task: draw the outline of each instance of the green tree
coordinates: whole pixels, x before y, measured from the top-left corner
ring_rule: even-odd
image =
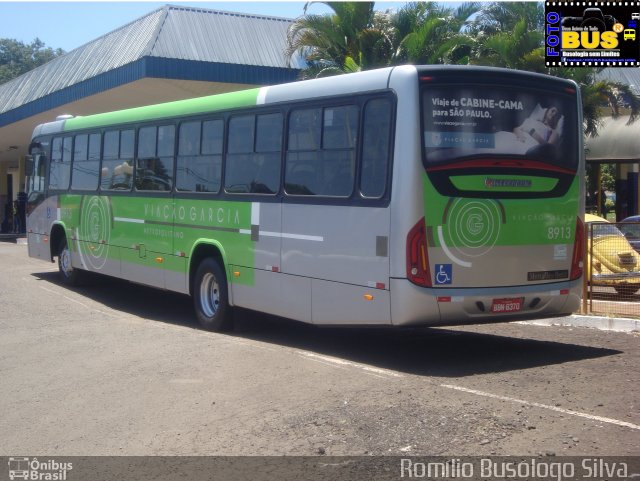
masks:
[[[484,6],[466,33],[475,40],[471,63],[539,72],[573,80],[580,86],[583,106],[584,129],[586,136],[596,136],[601,122],[600,118],[608,112],[615,118],[620,114],[620,106],[623,100],[629,105],[629,123],[633,122],[637,116],[640,108],[640,98],[632,92],[628,85],[600,80],[597,75],[603,69],[585,68],[546,68],[544,57],[544,10],[541,3],[525,2],[492,2]]]
[[[404,63],[428,64],[466,61],[469,49],[467,36],[461,34],[461,30],[470,17],[479,10],[479,3],[466,3],[455,9],[433,2],[416,2],[408,3],[396,12],[375,12],[373,2],[319,2],[329,6],[334,12],[330,14],[320,15],[306,14],[309,3],[305,5],[305,14],[294,22],[288,33],[288,46],[286,53],[290,59],[299,54],[305,61],[307,66],[300,75],[303,79],[345,73]]]
[[[308,65],[301,73],[301,78],[311,78],[350,72],[387,65],[391,52],[391,42],[381,25],[385,23],[374,10],[374,2],[318,2],[329,6],[335,13],[322,15],[306,14],[310,3],[305,4],[304,10],[305,14],[294,22],[288,30],[286,54],[291,60],[295,55],[300,55]]]
[[[542,5],[537,3],[495,2],[485,4],[467,30],[466,34],[473,39],[473,47],[470,62],[474,64],[509,68],[540,72],[544,72],[545,68],[543,44],[544,40],[543,27],[544,11]]]
[[[601,187],[606,191],[615,191],[616,173],[616,168],[615,164],[594,164],[588,163],[586,167],[586,184],[588,193],[596,193]],[[600,168],[601,184],[598,183],[598,168]]]
[[[541,31],[529,29],[527,20],[523,18],[514,25],[511,31],[497,32],[481,38],[476,44],[475,56],[470,62],[475,64],[510,68],[538,72],[545,72],[544,48],[542,44],[545,37]]]
[[[628,124],[634,123],[640,110],[640,99],[631,89],[628,85],[599,79],[597,74],[601,72],[602,68],[565,68],[550,68],[547,73],[560,77],[574,80],[579,86],[581,92],[585,135],[592,137],[598,135],[598,130],[601,125],[601,118],[608,115],[615,118],[621,115],[621,106],[624,102],[629,105]]]
[[[485,35],[512,31],[519,22],[524,21],[527,27],[531,30],[543,31],[544,25],[544,9],[542,3],[528,2],[495,2],[484,4],[468,31],[475,33],[481,33]]]
[[[27,72],[43,64],[64,53],[61,49],[54,49],[47,47],[41,40],[37,38],[29,44],[12,39],[0,39],[0,85]]]
[[[455,8],[433,2],[413,2],[407,4],[394,15],[392,20],[395,30],[394,42],[396,46],[392,63],[397,64],[403,63],[426,64],[459,63],[467,63],[471,45],[470,36],[464,34],[462,30],[468,23],[470,18],[480,10],[480,4],[475,2],[467,2]]]
[[[547,68],[544,59],[544,6],[538,2],[499,2],[483,3],[467,2],[456,8],[434,2],[410,2],[395,12],[375,12],[373,2],[320,2],[329,6],[334,13],[322,15],[306,15],[309,3],[305,4],[304,14],[289,29],[287,55],[291,58],[298,54],[306,61],[307,67],[301,73],[301,78],[308,78],[354,72],[383,66],[407,63],[422,64],[451,63],[485,65],[545,73],[574,80],[580,86],[583,104],[585,133],[590,136],[597,135],[600,119],[608,111],[614,117],[620,114],[620,104],[629,104],[629,123],[634,121],[640,109],[640,99],[625,85],[601,80],[597,76],[599,70],[586,68]]]

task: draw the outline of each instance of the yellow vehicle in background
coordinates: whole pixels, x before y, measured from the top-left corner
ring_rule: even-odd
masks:
[[[585,214],[585,222],[587,226],[587,273],[591,274],[589,280],[592,286],[598,286],[613,287],[619,295],[634,295],[640,288],[640,255],[633,248],[622,232],[614,225],[603,218],[590,214]]]

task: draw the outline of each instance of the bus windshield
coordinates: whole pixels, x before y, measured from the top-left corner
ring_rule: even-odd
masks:
[[[578,165],[577,134],[575,112],[575,99],[561,91],[551,96],[548,91],[524,90],[520,88],[471,85],[442,86],[434,85],[422,90],[423,141],[425,166],[475,157],[480,158],[519,158],[545,162],[574,171]]]

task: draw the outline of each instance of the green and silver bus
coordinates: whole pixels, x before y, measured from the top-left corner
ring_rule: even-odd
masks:
[[[481,67],[402,66],[79,117],[64,117],[37,127],[32,135],[27,227],[29,256],[53,262],[57,258],[62,281],[78,284],[89,273],[98,273],[192,296],[198,321],[209,330],[229,328],[235,306],[320,325],[443,325],[520,320],[571,314],[579,307],[582,271],[584,168],[579,91],[574,82],[537,74]]]

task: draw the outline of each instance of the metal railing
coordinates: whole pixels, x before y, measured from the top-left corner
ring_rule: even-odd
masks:
[[[586,244],[584,261],[583,314],[593,314],[611,317],[627,317],[640,318],[640,223],[615,223],[595,222],[585,224],[585,234]]]

